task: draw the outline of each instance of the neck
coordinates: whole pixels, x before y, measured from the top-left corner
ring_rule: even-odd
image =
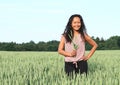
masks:
[[[74,30],[73,33],[74,31],[74,36],[76,36],[80,33],[79,32]]]

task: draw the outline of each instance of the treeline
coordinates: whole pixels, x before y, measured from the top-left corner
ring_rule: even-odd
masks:
[[[27,43],[23,43],[19,44],[15,42],[0,42],[0,51],[57,51],[58,47],[59,41],[53,40],[52,41],[44,42],[42,41],[38,43],[36,43],[33,41],[31,41]],[[91,37],[97,42],[98,46],[97,50],[120,50],[120,36],[113,36],[109,38],[110,39],[105,40],[102,38],[96,37],[98,38]],[[91,47],[87,42],[86,44],[86,50],[90,50],[91,48]]]
[[[104,40],[102,37],[101,40],[98,36],[97,38],[92,37],[96,42],[98,45],[98,46],[97,50],[120,50],[120,36],[113,36],[109,38],[110,39]],[[89,50],[91,49],[91,47],[87,42],[86,44],[86,49]]]

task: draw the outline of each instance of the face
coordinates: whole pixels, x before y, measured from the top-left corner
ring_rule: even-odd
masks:
[[[80,18],[78,17],[74,17],[72,22],[72,26],[73,30],[77,30],[76,31],[80,29],[81,25]]]

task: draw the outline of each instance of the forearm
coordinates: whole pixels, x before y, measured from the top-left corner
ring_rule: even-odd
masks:
[[[94,53],[97,47],[97,43],[96,45],[92,47],[92,48],[87,56],[87,58],[90,58]]]
[[[58,53],[64,56],[66,56],[71,57],[71,53],[69,52],[67,52],[63,50],[58,50]]]

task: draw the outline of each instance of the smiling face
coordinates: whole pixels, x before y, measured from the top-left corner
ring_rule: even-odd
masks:
[[[81,25],[80,18],[78,17],[74,17],[71,25],[73,29],[73,30],[78,31],[80,29]]]

